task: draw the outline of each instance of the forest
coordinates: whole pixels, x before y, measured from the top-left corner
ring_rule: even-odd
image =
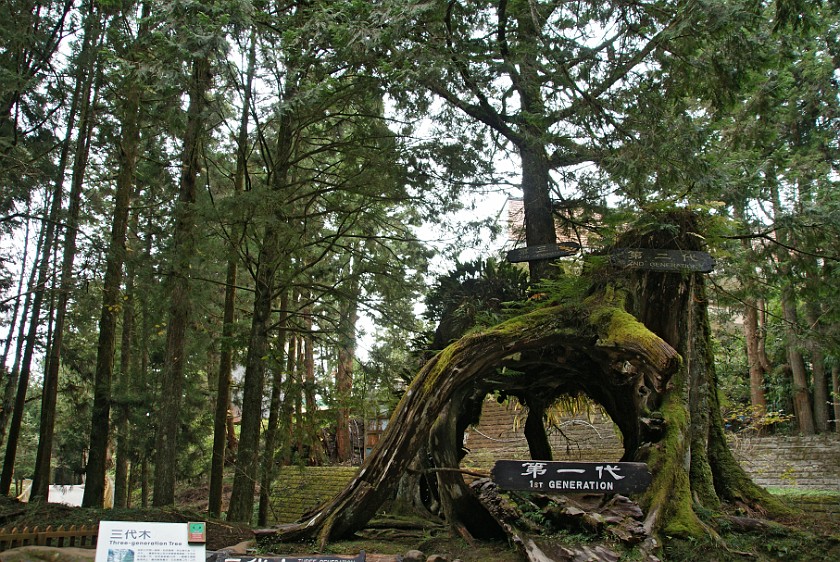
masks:
[[[592,261],[641,233],[671,233],[689,249],[705,250],[715,258],[714,272],[704,275],[717,410],[728,430],[809,435],[840,431],[840,8],[837,0],[476,0],[7,0],[0,5],[0,444],[4,453],[0,493],[16,495],[23,479],[32,479],[31,499],[44,500],[57,473],[85,479],[84,507],[101,507],[111,475],[115,505],[172,506],[179,486],[207,485],[210,516],[266,526],[271,487],[279,466],[358,463],[352,428],[390,414],[433,355],[474,328],[493,324],[588,272]],[[519,267],[505,262],[505,248],[547,246],[563,240],[579,243],[581,251],[559,261],[534,260]],[[664,218],[689,213],[702,225],[688,233]],[[523,211],[514,225],[495,201],[520,201]]]

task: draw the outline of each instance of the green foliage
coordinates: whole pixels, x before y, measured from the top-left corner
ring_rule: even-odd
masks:
[[[458,338],[475,325],[491,325],[499,322],[503,316],[506,306],[525,299],[527,292],[527,277],[523,270],[503,261],[490,259],[456,264],[452,271],[439,277],[436,283],[427,294],[425,301],[426,309],[424,316],[427,320],[439,322],[432,344],[433,349],[440,349],[452,340]]]

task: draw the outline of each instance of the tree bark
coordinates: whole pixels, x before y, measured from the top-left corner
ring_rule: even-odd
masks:
[[[766,413],[767,407],[764,389],[764,379],[765,371],[760,357],[761,341],[762,336],[759,330],[758,317],[758,300],[750,297],[744,300],[744,322],[743,326],[748,364],[751,405],[754,416],[762,416]]]
[[[821,329],[819,304],[809,301],[805,306],[805,314],[811,334],[807,339],[807,346],[811,354],[810,360],[813,389],[813,416],[816,431],[823,433],[828,430],[829,412],[828,380],[825,363],[825,356],[819,336]]]
[[[123,323],[121,336],[119,377],[117,381],[117,394],[119,398],[116,409],[115,429],[116,437],[116,461],[114,481],[114,508],[124,508],[129,507],[131,490],[130,465],[131,451],[128,396],[132,385],[133,374],[132,365],[132,349],[135,338],[134,322],[134,277],[133,268],[129,266],[126,273],[125,296],[122,306]]]
[[[834,417],[834,428],[835,432],[840,433],[840,365],[835,363],[832,367],[831,373],[832,389],[832,401]]]
[[[265,433],[263,461],[262,463],[258,512],[258,526],[266,526],[268,521],[271,486],[274,480],[278,435],[281,413],[281,396],[283,392],[283,370],[277,365],[274,369],[272,380],[269,417]],[[280,314],[278,325],[280,329],[276,340],[278,349],[286,348],[288,312],[289,302],[289,292],[285,291],[281,297]]]
[[[351,413],[350,402],[353,384],[353,373],[356,345],[356,324],[358,320],[358,300],[359,292],[357,271],[350,271],[351,284],[347,293],[345,307],[339,320],[339,340],[338,359],[335,380],[336,397],[338,405],[337,412],[336,435],[336,443],[338,462],[345,462],[351,460],[352,454],[352,444],[350,438],[350,421]]]
[[[267,358],[269,354],[269,332],[271,325],[272,306],[276,271],[279,257],[277,251],[281,243],[278,231],[269,223],[262,241],[255,279],[253,311],[243,383],[242,411],[236,469],[227,517],[227,521],[248,522],[252,521],[255,489],[258,478],[260,429],[262,420],[262,405]]]
[[[634,310],[640,321],[680,353],[683,361],[665,393],[654,392],[648,405],[651,409],[658,408],[665,418],[666,428],[664,437],[647,449],[641,458],[648,463],[653,475],[653,482],[642,498],[642,505],[646,512],[646,529],[674,536],[704,536],[708,529],[695,514],[695,503],[712,510],[718,507],[721,500],[734,500],[756,507],[759,503],[779,510],[779,504],[753,483],[736,462],[725,440],[718,396],[703,274],[696,273],[665,273],[642,270],[630,273],[631,292],[636,296]],[[655,217],[661,223],[676,226],[678,233],[666,227],[647,235],[630,234],[621,241],[622,246],[696,251],[701,250],[701,230],[696,216],[685,211]]]
[[[798,347],[798,328],[799,322],[796,299],[793,287],[786,281],[781,294],[782,315],[785,324],[786,344],[786,351],[791,372],[792,392],[794,407],[794,413],[796,417],[799,430],[803,435],[811,435],[816,432],[808,384],[808,377],[803,356]]]
[[[777,267],[781,285],[780,299],[784,326],[786,351],[791,374],[792,390],[791,388],[794,411],[800,433],[810,435],[816,433],[808,385],[808,379],[804,359],[799,349],[799,337],[798,302],[792,263],[793,257],[788,249],[793,245],[787,229],[782,227],[775,230],[775,235],[779,243],[775,253]],[[775,166],[771,163],[766,175],[775,221],[782,221],[786,213],[781,200]]]

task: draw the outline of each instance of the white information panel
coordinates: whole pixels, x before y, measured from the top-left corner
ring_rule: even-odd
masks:
[[[190,544],[188,540],[189,532],[188,523],[171,523],[124,521],[100,521],[95,562],[205,562],[206,554],[205,544]]]

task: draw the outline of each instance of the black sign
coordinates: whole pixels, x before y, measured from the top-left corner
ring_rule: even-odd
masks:
[[[613,251],[610,256],[612,264],[619,267],[635,268],[656,271],[672,272],[689,271],[708,273],[714,269],[715,261],[707,252],[654,249],[639,249],[621,248]]]
[[[492,479],[500,488],[512,490],[522,490],[545,493],[616,493],[625,494],[642,491],[647,488],[651,481],[651,476],[645,463],[627,462],[572,462],[517,460],[501,460],[496,462],[491,472]]]
[[[350,561],[361,562],[365,562],[366,558],[364,550],[357,556],[353,557],[339,556],[341,555],[307,556],[296,557],[290,556],[275,556],[232,555],[221,552],[215,553],[207,558],[207,562],[346,562]]]
[[[570,241],[565,241],[560,243],[520,248],[511,250],[507,253],[506,258],[510,263],[544,260],[573,255],[580,249],[580,245],[576,242]]]

